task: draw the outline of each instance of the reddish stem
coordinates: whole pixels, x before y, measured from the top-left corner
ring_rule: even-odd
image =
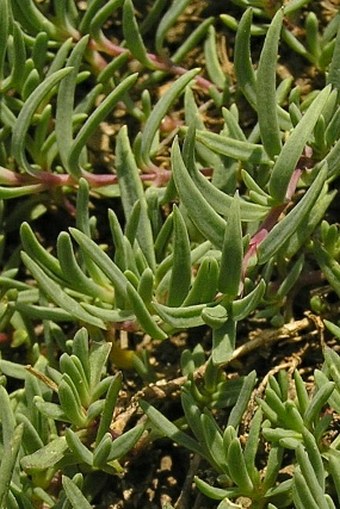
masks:
[[[91,39],[89,42],[89,46],[90,48],[98,51],[102,51],[111,56],[118,56],[124,53],[128,55],[131,60],[133,57],[130,51],[127,49],[115,44],[107,38],[102,34],[100,34],[100,38],[96,39],[97,40]],[[189,71],[185,68],[174,64],[170,61],[166,62],[162,60],[156,55],[151,53],[147,53],[149,60],[154,63],[158,70],[168,72],[175,75],[182,75]],[[212,87],[216,87],[213,83],[206,79],[201,76],[196,76],[195,79],[197,84],[204,89],[208,90]]]
[[[267,236],[268,234],[273,228],[277,222],[280,216],[283,212],[292,198],[296,190],[297,185],[302,173],[309,167],[306,163],[306,156],[305,155],[300,158],[298,165],[299,164],[303,163],[303,168],[297,167],[294,171],[287,187],[286,196],[286,201],[282,204],[272,208],[267,216],[255,234],[254,234],[249,243],[248,248],[243,258],[242,269],[243,278],[245,277],[248,265],[250,260],[256,253],[259,246]],[[306,147],[305,152],[311,155],[307,150],[311,147]]]

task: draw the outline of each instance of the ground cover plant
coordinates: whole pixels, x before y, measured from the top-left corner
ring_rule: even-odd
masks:
[[[125,0],[0,0],[0,509],[213,508],[335,508],[340,506],[340,367],[339,346],[340,247],[338,191],[340,168],[340,16],[335,2],[247,0],[220,1],[196,0],[151,1]]]

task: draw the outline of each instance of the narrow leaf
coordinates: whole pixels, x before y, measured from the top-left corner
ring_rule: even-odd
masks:
[[[121,373],[117,373],[111,382],[106,394],[104,408],[100,420],[96,437],[96,444],[98,445],[104,436],[106,432],[108,432],[112,422],[112,418],[119,392],[121,388],[122,382],[122,377]]]
[[[213,338],[212,359],[214,364],[218,365],[227,363],[231,356],[235,348],[236,334],[236,322],[232,318],[228,318],[224,325],[223,324],[221,328],[213,329]]]
[[[258,260],[260,264],[262,264],[269,260],[280,248],[284,242],[288,240],[291,235],[296,231],[298,227],[305,219],[308,215],[311,209],[316,202],[321,192],[327,176],[327,166],[325,165],[320,170],[314,181],[306,193],[303,197],[290,213],[287,214],[270,232],[260,245],[258,249]]]
[[[312,133],[315,126],[326,103],[332,87],[328,84],[319,94],[290,135],[287,141],[284,145],[273,167],[269,183],[269,187],[270,195],[279,203],[284,202],[289,182],[304,148]]]
[[[15,429],[11,438],[4,446],[2,453],[2,457],[0,467],[0,509],[7,509],[6,501],[10,486],[11,481],[13,477],[16,464],[18,456],[22,442],[23,431],[24,427],[23,424],[19,424]]]
[[[236,34],[235,45],[234,63],[237,80],[238,85],[251,106],[256,110],[257,99],[256,94],[256,81],[255,74],[252,63],[250,47],[251,26],[252,20],[252,9],[248,8],[243,15],[239,23],[238,29]]]
[[[64,292],[61,287],[50,278],[45,273],[24,251],[21,254],[23,261],[38,283],[43,292],[55,303],[70,313],[79,320],[93,325],[100,328],[105,329],[106,327],[104,323],[99,319],[92,316],[84,310],[78,302]]]
[[[184,164],[180,151],[177,138],[173,145],[171,159],[173,175],[179,196],[188,212],[190,218],[201,233],[215,245],[220,248],[222,247],[224,234],[226,223],[213,209],[207,202],[203,196],[193,183]]]
[[[80,246],[83,251],[93,260],[104,273],[112,283],[116,291],[118,291],[120,295],[126,296],[126,286],[127,280],[123,273],[109,257],[107,254],[102,251],[99,246],[86,235],[80,231],[74,228],[70,228],[70,233]]]
[[[147,53],[136,18],[134,14],[134,8],[133,4],[131,0],[125,0],[124,2],[122,23],[124,36],[127,48],[128,48],[132,55],[134,57],[142,64],[147,68],[151,69],[155,69],[155,64],[150,58]]]
[[[191,281],[191,254],[189,237],[184,220],[178,208],[175,205],[173,210],[174,224],[173,251],[173,262],[170,280],[167,305],[170,306],[180,306],[188,294]]]
[[[178,20],[178,18],[191,1],[189,0],[177,0],[176,2],[172,3],[167,11],[160,21],[157,28],[155,39],[156,49],[159,54],[162,55],[164,51],[163,47],[163,43],[165,38],[168,31]]]
[[[68,500],[70,502],[73,509],[92,509],[92,505],[86,499],[81,491],[75,483],[70,479],[64,475],[62,478],[62,482],[65,493]]]
[[[67,62],[67,67],[72,67],[72,71],[68,75],[62,82],[59,87],[57,98],[55,131],[58,148],[62,164],[68,171],[68,160],[71,147],[73,140],[73,123],[74,97],[76,85],[76,81],[80,66],[88,41],[88,36],[83,36],[75,46]]]
[[[132,284],[129,281],[127,284],[127,295],[139,323],[145,332],[155,339],[163,340],[167,338],[168,336],[157,324],[153,317],[150,313],[145,304]]]
[[[277,63],[278,47],[283,18],[283,11],[279,8],[273,19],[267,32],[265,40],[261,54],[256,76],[256,101],[258,118],[261,137],[264,147],[268,155],[273,158],[280,153],[281,147],[281,139],[277,111],[276,88],[276,77]]]
[[[228,218],[223,241],[218,287],[219,290],[231,300],[232,300],[239,294],[242,272],[243,249],[242,232],[240,213],[240,206],[238,197],[238,193],[234,198],[233,202],[228,211]]]
[[[198,73],[200,69],[193,69],[179,78],[175,82],[156,104],[147,120],[142,134],[141,147],[141,155],[145,166],[151,165],[150,158],[151,147],[158,129],[164,117],[173,103],[177,100],[185,88]]]
[[[106,461],[111,461],[123,458],[126,454],[130,452],[142,435],[145,428],[144,424],[139,424],[124,433],[114,440],[113,440],[110,453]]]
[[[170,421],[160,412],[155,408],[145,401],[141,400],[139,403],[143,411],[147,415],[151,422],[154,427],[164,435],[170,438],[178,444],[197,454],[201,455],[202,451],[200,445],[193,439],[188,435],[183,432],[174,424]]]
[[[138,75],[136,74],[132,74],[123,80],[103,101],[94,111],[89,117],[78,133],[71,147],[68,162],[68,167],[72,175],[76,177],[80,177],[81,173],[79,159],[80,155],[88,140],[97,128],[98,126],[112,110],[117,103],[122,97],[136,82]]]
[[[212,132],[200,130],[197,130],[196,136],[196,140],[204,145],[214,152],[229,157],[238,161],[243,161],[255,164],[264,164],[269,165],[271,164],[271,160],[266,153],[262,145],[240,140]]]
[[[28,455],[21,459],[21,465],[23,469],[27,471],[34,470],[45,470],[56,465],[64,456],[68,448],[67,442],[65,437],[57,437],[41,449],[37,450],[32,455]]]
[[[185,329],[199,326],[204,324],[201,314],[202,314],[202,310],[206,307],[206,303],[194,305],[179,307],[172,307],[166,306],[156,302],[153,302],[153,306],[155,310],[159,315],[165,323],[177,329]]]
[[[19,114],[13,130],[12,143],[12,152],[20,167],[24,169],[30,175],[35,176],[39,171],[30,164],[26,158],[25,149],[26,139],[32,118],[39,105],[49,94],[53,87],[57,84],[72,71],[71,67],[57,71],[44,80],[34,91],[30,96],[30,100],[25,102]]]
[[[235,437],[232,441],[229,447],[227,456],[228,466],[229,472],[232,479],[238,487],[242,490],[244,495],[250,495],[253,490],[253,484],[249,475],[247,469],[240,443],[239,439]]]

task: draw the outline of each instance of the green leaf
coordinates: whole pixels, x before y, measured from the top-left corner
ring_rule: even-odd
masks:
[[[283,11],[279,8],[273,19],[267,32],[260,59],[256,75],[256,103],[260,132],[263,145],[268,155],[273,159],[281,150],[281,138],[277,112],[276,87],[276,76],[278,48],[279,41],[283,18]]]
[[[93,455],[91,451],[82,443],[79,437],[71,428],[66,428],[65,435],[68,446],[72,452],[78,463],[85,463],[85,465],[93,466]]]
[[[315,392],[304,415],[304,421],[306,426],[311,426],[316,423],[314,422],[319,419],[321,410],[328,400],[332,393],[334,389],[335,385],[333,382],[326,383]]]
[[[89,358],[90,374],[90,380],[91,392],[92,394],[96,391],[97,387],[100,382],[106,367],[106,366],[112,346],[112,344],[107,342],[96,342],[92,344]]]
[[[86,425],[86,416],[83,410],[80,399],[79,394],[75,385],[71,378],[65,373],[58,387],[58,395],[60,402],[61,407],[64,412],[73,425],[79,428],[84,428]]]
[[[185,385],[182,390],[181,398],[181,402],[187,424],[192,433],[201,447],[201,456],[206,457],[209,462],[213,465],[216,470],[219,470],[219,466],[215,462],[210,453],[210,444],[207,444],[204,434],[202,421],[201,420],[202,410],[198,406],[195,400],[192,395],[192,387]]]
[[[70,377],[76,386],[79,394],[80,399],[84,407],[87,407],[89,404],[89,382],[86,375],[79,358],[72,354],[71,356],[65,352],[60,356],[59,363],[60,369],[62,373],[67,373]]]
[[[151,269],[150,268],[146,268],[141,275],[140,281],[139,281],[137,289],[138,293],[144,302],[148,305],[150,304],[153,296],[154,280],[154,275]]]
[[[128,48],[132,55],[136,59],[147,68],[151,69],[155,69],[155,62],[152,61],[147,53],[136,18],[134,14],[134,8],[133,4],[131,0],[125,0],[124,2],[122,22],[124,36],[127,48]]]
[[[217,292],[219,268],[217,260],[214,257],[208,256],[202,260],[195,278],[189,291],[183,303],[183,307],[192,305],[212,302]]]
[[[53,87],[56,85],[72,71],[71,67],[57,71],[45,79],[34,91],[30,96],[29,100],[25,102],[19,114],[13,130],[12,143],[12,153],[21,168],[22,168],[29,174],[33,176],[37,175],[40,172],[28,162],[25,152],[25,146],[27,134],[31,123],[32,117],[39,105],[50,93]]]
[[[107,432],[108,433],[105,433],[102,439],[96,447],[93,454],[93,465],[94,467],[103,468],[107,463],[107,459],[111,451],[112,439],[111,433]]]
[[[271,160],[266,153],[262,145],[236,139],[225,135],[207,131],[197,130],[196,135],[196,140],[214,152],[229,157],[238,161],[243,161],[255,164],[271,165]]]
[[[89,38],[88,36],[83,36],[77,43],[67,61],[67,67],[72,67],[72,70],[59,86],[57,98],[56,115],[55,130],[57,143],[61,161],[66,170],[68,170],[68,161],[73,139],[73,125],[74,99],[77,77],[79,70]]]
[[[325,499],[323,490],[319,484],[313,466],[310,461],[309,457],[307,453],[304,449],[302,445],[298,445],[296,452],[296,456],[301,472],[307,488],[313,500],[312,508],[315,504],[321,509],[328,509],[328,505]]]
[[[177,0],[176,2],[172,3],[167,11],[158,24],[155,39],[155,44],[157,53],[162,56],[164,52],[163,44],[167,33],[170,28],[177,22],[179,17],[184,10],[190,2],[190,0]]]
[[[327,193],[327,186],[323,187],[316,202],[312,207],[306,219],[300,224],[295,232],[289,237],[288,241],[283,248],[287,259],[291,259],[307,242],[310,239],[313,232],[323,219],[328,208],[337,194],[337,190]]]
[[[243,248],[241,219],[240,216],[240,207],[238,193],[234,198],[233,202],[228,211],[228,218],[224,236],[221,256],[221,260],[218,285],[218,289],[232,301],[239,294],[242,274]]]
[[[36,470],[45,470],[56,465],[64,456],[68,448],[67,442],[65,437],[58,437],[54,439],[41,449],[38,450],[33,453],[22,458],[20,463],[23,469],[27,471]]]
[[[227,463],[226,452],[223,445],[223,439],[219,428],[215,420],[211,414],[207,411],[200,416],[201,424],[203,432],[204,439],[207,447],[212,458],[214,462],[217,466],[219,471],[226,472],[227,468]]]
[[[89,30],[91,22],[93,18],[100,9],[105,2],[105,0],[93,0],[88,4],[86,9],[83,13],[82,19],[80,20],[78,28],[81,34],[82,33],[87,33]]]
[[[0,414],[2,426],[2,440],[4,444],[9,443],[13,435],[15,427],[15,417],[11,405],[10,399],[8,394],[5,388],[0,384]]]
[[[25,67],[26,57],[26,49],[24,40],[24,36],[21,28],[18,23],[13,20],[13,60],[11,64],[11,74],[3,80],[2,85],[2,90],[5,91],[11,88],[20,89],[22,85],[23,78],[24,76],[22,71]],[[3,46],[6,48],[6,45]]]
[[[118,181],[122,199],[122,203],[126,220],[130,217],[131,212],[136,201],[144,199],[144,192],[135,158],[133,153],[131,147],[126,126],[123,126],[118,133],[116,143],[116,166]]]
[[[325,490],[325,470],[321,454],[316,440],[313,434],[304,427],[302,431],[303,438],[306,450],[308,454],[309,459],[314,471],[315,475],[320,486],[323,491]]]
[[[190,218],[200,232],[215,245],[220,248],[222,247],[224,234],[226,223],[213,209],[207,202],[205,198],[196,187],[192,181],[183,161],[177,139],[175,139],[172,149],[171,160],[173,174],[178,194],[183,204],[188,212]]]
[[[127,284],[127,295],[130,302],[133,310],[139,323],[145,332],[155,339],[164,340],[169,336],[159,327],[140,296],[137,291],[129,281]]]
[[[336,490],[337,494],[338,502],[340,502],[340,462],[339,451],[335,450],[330,447],[328,453],[328,470],[330,473],[332,477]]]
[[[0,509],[7,509],[7,497],[9,490],[11,481],[13,477],[16,464],[22,442],[23,432],[24,427],[23,424],[19,424],[15,429],[11,438],[9,441],[4,443],[4,447],[2,453],[2,457],[0,467]]]
[[[62,484],[67,498],[71,505],[73,509],[92,509],[92,505],[86,499],[81,491],[75,483],[71,479],[64,475],[62,477]]]
[[[0,186],[0,199],[8,199],[17,198],[22,196],[31,195],[43,191],[46,187],[42,184],[33,184],[31,185],[26,185],[18,187],[12,186],[14,187],[4,187]]]
[[[166,306],[156,302],[152,302],[153,306],[155,310],[166,324],[168,324],[176,329],[185,329],[199,326],[204,324],[204,321],[201,316],[202,310],[206,307],[205,303],[196,305],[177,307],[172,307]]]
[[[114,299],[114,295],[112,290],[108,288],[105,288],[99,285],[90,278],[84,274],[77,261],[74,252],[71,240],[69,234],[65,232],[61,232],[58,237],[57,242],[57,253],[64,279],[67,281],[71,288],[91,296],[96,299],[99,299],[103,302],[107,302],[112,303]]]
[[[21,255],[24,263],[38,283],[41,289],[51,300],[62,308],[66,310],[76,318],[81,321],[88,323],[100,328],[105,329],[106,327],[102,320],[92,316],[84,310],[78,302],[64,292],[61,287],[48,276],[44,272],[35,261],[34,261],[23,251]]]
[[[173,307],[177,307],[181,305],[188,294],[191,282],[191,254],[189,237],[184,220],[178,208],[175,205],[173,211],[174,225],[173,248],[173,261],[169,285],[167,305]]]
[[[92,37],[96,40],[100,40],[103,36],[102,32],[102,28],[108,18],[112,16],[116,10],[122,6],[125,0],[109,0],[104,3],[104,6],[100,8],[96,7],[97,3],[96,1],[91,2],[91,8],[94,3],[94,10],[89,13],[89,17],[90,25],[89,31]]]
[[[330,65],[328,74],[327,79],[327,83],[331,83],[336,89],[340,90],[340,70],[339,72],[340,66],[340,24],[338,24],[337,36],[336,37],[334,50],[332,60]]]
[[[135,83],[138,77],[137,72],[124,79],[103,101],[94,111],[89,117],[78,133],[70,149],[68,163],[68,167],[71,174],[75,177],[81,177],[81,171],[79,159],[82,151],[91,135],[92,135],[99,125],[112,110],[117,103],[122,97]]]
[[[254,488],[252,481],[248,473],[242,449],[238,438],[234,438],[231,442],[229,447],[227,456],[228,468],[230,476],[235,483],[242,491],[244,495],[251,495]]]
[[[201,315],[205,323],[211,327],[216,329],[222,327],[225,323],[228,317],[227,309],[222,305],[218,304],[218,305],[203,308]]]
[[[243,15],[239,23],[238,29],[236,34],[234,54],[234,66],[237,79],[237,83],[250,105],[256,110],[257,108],[256,85],[256,81],[255,74],[252,62],[250,47],[251,26],[252,20],[252,9],[249,7]]]
[[[119,371],[114,377],[111,382],[107,391],[105,398],[105,402],[103,411],[100,420],[96,437],[96,444],[98,445],[104,436],[106,432],[108,432],[112,422],[112,418],[115,407],[117,401],[118,395],[122,385],[122,375]]]
[[[44,443],[37,430],[34,425],[27,416],[23,414],[17,413],[16,417],[18,423],[22,423],[24,426],[24,430],[22,443],[25,451],[29,453],[33,452],[43,447]]]
[[[288,240],[291,235],[296,231],[299,226],[307,217],[311,209],[318,199],[327,177],[327,166],[325,165],[320,170],[314,181],[299,203],[277,224],[274,227],[267,236],[261,243],[257,251],[259,264],[265,263],[279,250],[283,243]]]
[[[130,452],[142,435],[145,428],[144,424],[138,424],[131,429],[127,431],[112,441],[111,446],[111,450],[107,460],[109,462],[114,460],[123,458],[126,454]]]
[[[8,0],[0,0],[0,10],[2,17],[2,22],[0,36],[0,79],[3,83],[4,74],[3,70],[6,53],[8,41],[9,31],[9,9]]]
[[[155,428],[160,432],[178,444],[195,453],[201,455],[202,451],[200,445],[193,439],[188,435],[183,432],[175,425],[170,421],[160,412],[146,401],[140,400],[139,403],[141,407],[144,412],[148,417]]]
[[[20,234],[23,247],[28,255],[32,258],[34,258],[44,270],[47,274],[55,276],[59,279],[63,281],[63,274],[58,259],[52,255],[45,249],[41,245],[38,241],[32,229],[28,223],[23,222],[20,227]]]
[[[131,310],[112,309],[108,309],[85,303],[82,303],[82,307],[87,311],[105,322],[118,323],[126,321],[134,321],[136,318],[134,312]]]
[[[218,57],[216,41],[216,32],[214,27],[210,26],[208,30],[208,34],[204,46],[204,51],[207,70],[210,78],[219,88],[223,89],[224,88],[227,77],[220,64]]]
[[[83,327],[83,328],[79,329],[75,335],[72,344],[72,351],[73,355],[77,357],[80,362],[85,374],[86,380],[89,381],[90,379],[90,369],[91,371],[89,360],[89,339],[87,330]]]
[[[188,171],[191,178],[194,183],[206,200],[216,212],[227,217],[230,206],[233,202],[234,198],[225,193],[213,185],[197,168],[193,159],[194,151],[194,142],[197,131],[191,132],[191,126],[186,134],[185,143],[190,144],[187,151],[191,152],[188,157],[184,157],[184,148],[183,151],[183,158]],[[241,198],[240,199],[241,220],[247,222],[252,222],[263,218],[268,213],[268,207],[249,202]]]
[[[28,23],[34,34],[41,32],[42,28],[49,36],[53,40],[57,39],[58,41],[59,30],[40,10],[35,3],[31,0],[22,0],[18,1],[16,0],[16,6],[21,12],[24,21],[28,22]]]
[[[260,440],[260,435],[262,426],[263,414],[260,408],[258,408],[253,417],[250,424],[248,438],[245,445],[244,452],[244,457],[247,469],[248,472],[252,479],[256,478],[258,471],[256,467],[256,459],[258,452]]]
[[[246,410],[248,406],[250,398],[256,382],[256,372],[252,370],[244,379],[243,384],[236,403],[231,412],[228,419],[227,426],[231,426],[235,429],[237,429]]]
[[[319,242],[315,242],[313,248],[313,252],[318,263],[324,275],[338,296],[340,296],[340,264],[336,261],[334,257],[332,256],[323,248]]]
[[[274,486],[280,469],[282,464],[284,449],[279,446],[274,446],[272,445],[268,455],[268,457],[265,474],[263,481],[263,485],[266,490]]]
[[[214,500],[222,500],[229,496],[236,496],[240,494],[239,490],[233,489],[234,488],[229,489],[229,490],[211,486],[211,485],[196,476],[194,478],[197,488],[205,495],[210,498]]]
[[[80,231],[74,228],[70,228],[70,232],[72,236],[80,246],[82,251],[90,258],[94,261],[96,265],[100,268],[112,283],[115,289],[121,296],[126,297],[126,288],[127,280],[123,273],[111,259],[97,244],[86,235]]]
[[[141,147],[141,153],[142,159],[146,167],[151,166],[150,157],[151,148],[157,131],[164,117],[173,103],[177,100],[185,88],[198,73],[200,69],[193,69],[176,80],[175,82],[156,104],[147,120],[142,134]]]
[[[0,359],[0,367],[1,373],[7,376],[20,380],[25,380],[27,373],[26,367],[21,364],[3,359]],[[0,389],[0,400],[4,396],[3,389]],[[4,403],[2,400],[0,408],[4,408]],[[5,412],[5,416],[6,414],[8,412]]]
[[[304,148],[312,133],[315,126],[326,103],[332,87],[328,84],[319,94],[290,135],[283,147],[273,167],[269,183],[269,188],[270,194],[278,203],[282,203],[285,199],[289,182]]]
[[[247,317],[255,310],[262,299],[265,293],[266,285],[263,279],[261,279],[257,286],[250,293],[244,297],[238,300],[234,300],[232,304],[232,315],[235,321],[241,321]]]
[[[34,397],[34,404],[41,414],[49,419],[65,422],[71,422],[70,420],[62,409],[60,405],[53,403],[45,401],[39,396]]]
[[[328,347],[327,346],[324,350],[324,355],[327,367],[332,378],[336,384],[337,389],[340,393],[340,358],[338,354],[334,351]]]
[[[213,333],[212,342],[213,340],[212,357],[213,363],[217,365],[227,363],[231,356],[235,348],[236,334],[236,323],[233,319],[229,317],[226,321],[221,327],[213,329]]]

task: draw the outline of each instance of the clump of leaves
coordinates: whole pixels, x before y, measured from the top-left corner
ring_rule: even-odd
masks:
[[[182,403],[186,424],[194,435],[193,439],[148,403],[141,403],[153,428],[150,441],[157,430],[205,459],[220,478],[218,489],[197,477],[197,486],[210,497],[220,500],[220,509],[242,503],[237,498],[246,497],[257,507],[335,507],[339,491],[337,438],[327,439],[332,420],[322,411],[326,405],[338,412],[338,355],[326,348],[324,369],[315,371],[315,392],[309,395],[298,373],[291,383],[283,374],[270,380],[264,397],[259,400],[245,445],[242,437],[244,416],[256,382],[255,372],[230,382],[223,371],[235,354],[238,324],[251,317],[279,326],[292,320],[299,300],[322,312],[322,306],[304,288],[327,283],[339,295],[339,232],[330,212],[339,175],[339,92],[340,34],[338,13],[321,30],[307,0],[282,2],[234,0],[243,13],[236,31],[232,70],[227,76],[222,66],[214,17],[203,20],[174,52],[168,50],[167,37],[191,2],[156,0],[141,24],[132,0],[91,1],[83,3],[0,0],[2,30],[0,38],[0,185],[0,235],[0,339],[3,344],[26,348],[33,367],[27,369],[11,361],[0,360],[3,375],[24,381],[24,389],[6,391],[4,376],[0,387],[2,402],[1,424],[4,458],[0,467],[0,507],[89,507],[102,485],[96,479],[123,472],[120,464],[142,435],[145,426],[136,424],[113,441],[110,428],[122,375],[109,375],[108,355],[116,366],[138,372],[144,383],[158,379],[146,355],[120,349],[116,339],[121,335],[148,335],[152,346],[178,332],[205,325],[211,333],[211,350],[203,352],[200,345],[182,355]],[[320,85],[307,94],[289,77],[278,82],[278,56],[286,43],[316,68]],[[106,171],[94,164],[90,140],[107,118],[123,115],[125,121],[114,138]],[[68,222],[51,242],[36,228],[37,220],[54,209],[67,211]],[[181,67],[192,50],[201,42],[207,69]],[[160,98],[153,99],[158,82],[176,76]],[[265,35],[256,63],[253,54],[253,35]],[[233,406],[226,425],[218,425],[218,410]],[[300,14],[304,24],[302,42],[294,36],[294,24]],[[204,113],[213,111],[218,127],[212,129]],[[289,479],[283,479],[281,468],[287,466],[294,471]],[[338,326],[329,320],[324,323],[338,337]],[[56,496],[51,488],[56,477],[62,483]],[[227,27],[235,25],[230,15],[220,16]],[[85,325],[69,342],[68,332]],[[268,457],[257,449],[268,443]],[[103,208],[108,228],[103,227]],[[112,24],[118,28],[113,40]]]
[[[25,367],[6,360],[0,360],[0,368],[3,374],[25,381],[24,386],[9,396],[4,385],[4,376],[0,387],[2,435],[2,450],[0,496],[0,506],[4,507],[11,503],[15,507],[26,502],[30,492],[39,500],[48,503],[50,507],[57,507],[56,502],[51,492],[51,484],[56,476],[71,474],[76,466],[79,471],[88,470],[87,483],[94,474],[94,481],[98,477],[95,473],[99,470],[103,472],[99,490],[106,478],[105,474],[114,475],[121,473],[123,469],[119,462],[134,446],[143,433],[144,428],[143,424],[138,424],[114,439],[110,428],[122,380],[120,372],[113,376],[107,373],[107,363],[111,347],[110,343],[91,343],[90,348],[86,329],[80,329],[73,340],[67,340],[66,351],[60,356],[58,369],[48,366],[45,356],[39,355],[34,365]],[[77,491],[72,482],[66,479],[62,480],[66,497],[72,501],[72,490]],[[83,482],[78,474],[76,485]],[[60,494],[60,501],[65,500],[65,494]],[[95,497],[95,489],[89,496]],[[30,502],[26,507],[33,507]]]
[[[340,357],[328,347],[325,351],[325,362],[322,371],[315,371],[316,386],[312,394],[308,394],[305,384],[298,372],[294,372],[294,383],[284,371],[280,371],[279,376],[269,378],[264,398],[256,398],[258,406],[246,430],[242,424],[242,419],[250,403],[256,379],[255,373],[251,373],[245,378],[237,400],[230,413],[226,423],[221,428],[211,411],[206,407],[202,410],[193,396],[190,381],[183,388],[181,398],[186,424],[194,436],[188,435],[148,403],[140,402],[149,419],[149,426],[200,456],[211,466],[217,477],[219,487],[212,486],[198,476],[195,480],[197,487],[210,498],[221,501],[218,507],[242,507],[241,498],[255,508],[279,508],[288,507],[305,508],[307,503],[314,507],[336,508],[340,500],[339,470],[340,464],[339,437],[331,438],[331,431],[338,414],[340,389],[339,380]],[[264,453],[263,443],[270,444]]]

